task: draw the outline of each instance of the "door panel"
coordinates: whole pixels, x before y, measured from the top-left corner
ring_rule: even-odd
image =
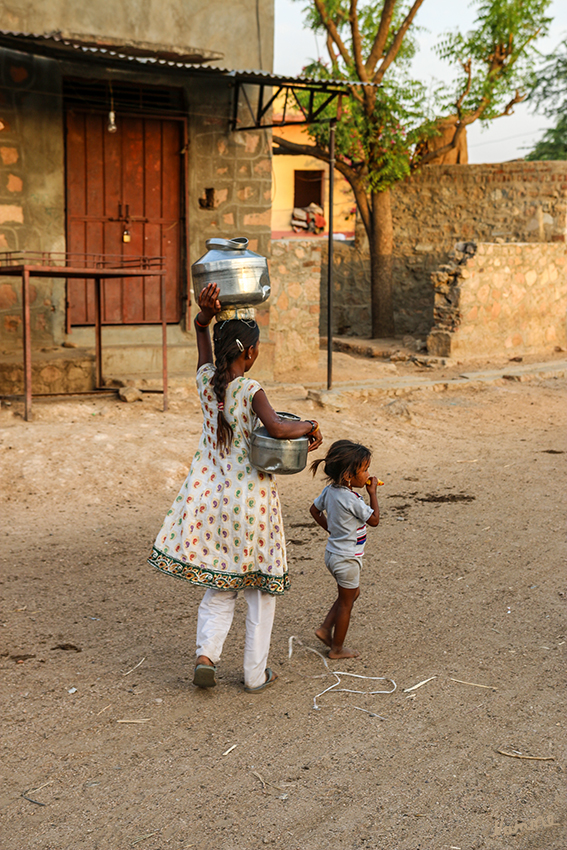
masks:
[[[67,251],[80,254],[89,253],[119,256],[164,256],[166,260],[166,322],[180,322],[182,293],[181,250],[184,227],[182,216],[181,122],[170,119],[119,116],[117,133],[107,133],[105,114],[92,114],[73,109],[66,114]],[[160,285],[157,277],[108,280],[102,282],[102,320],[104,324],[133,324],[161,322]],[[72,280],[68,284],[70,325],[94,324],[94,281]],[[130,242],[122,241],[125,228],[130,233]]]

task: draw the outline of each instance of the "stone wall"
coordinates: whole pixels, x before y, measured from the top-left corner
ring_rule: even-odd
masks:
[[[321,274],[321,242],[317,240],[304,240],[290,239],[273,241],[270,265],[270,275],[272,290],[269,305],[269,337],[274,346],[274,380],[304,381],[310,370],[317,367],[319,352],[319,285]]]
[[[370,263],[368,253],[359,249],[355,243],[350,241],[334,240],[333,249],[333,333],[338,335],[371,336],[370,297]],[[328,243],[326,238],[321,241],[322,256],[320,293],[321,307],[320,332],[322,336],[327,336]]]
[[[567,255],[565,244],[522,243],[518,244],[458,243],[450,258],[450,262],[433,274],[435,294],[435,324],[428,338],[428,352],[437,356],[470,358],[476,356],[511,354],[516,355],[552,352],[555,346],[565,347],[567,343],[566,323],[567,315]]]
[[[430,276],[446,259],[455,242],[466,239],[478,242],[552,242],[565,240],[567,209],[567,162],[529,162],[520,161],[501,164],[428,166],[392,190],[392,208],[395,238],[394,253],[394,307],[397,334],[427,334],[433,323],[433,290]],[[335,301],[335,331],[358,336],[371,336],[369,266],[366,251],[349,242],[336,250],[335,273],[339,287]],[[326,273],[323,268],[321,289],[323,301],[326,285]]]

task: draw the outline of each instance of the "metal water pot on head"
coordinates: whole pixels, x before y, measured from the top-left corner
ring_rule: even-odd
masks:
[[[268,298],[271,290],[268,269],[267,258],[247,249],[249,241],[246,237],[236,237],[231,239],[211,238],[206,241],[207,253],[191,265],[194,293],[196,301],[202,289],[210,283],[216,283],[220,288],[219,299],[223,307],[237,306],[244,307],[260,304]]]

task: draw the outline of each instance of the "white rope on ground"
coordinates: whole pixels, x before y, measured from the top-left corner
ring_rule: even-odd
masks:
[[[314,710],[321,710],[317,702],[318,698],[332,690],[338,692],[342,692],[366,695],[387,694],[392,694],[397,688],[395,681],[386,677],[377,677],[365,676],[344,671],[335,671],[330,669],[327,660],[323,654],[317,650],[311,647],[305,646],[300,639],[295,636],[290,636],[288,643],[288,659],[291,659],[293,652],[293,642],[296,641],[302,648],[319,656],[322,660],[329,674],[335,676],[337,681],[329,687],[317,694],[313,698],[313,706]],[[354,690],[338,687],[342,682],[340,676],[346,676],[354,678],[376,681],[385,681],[390,682],[394,687],[390,690],[380,690],[368,691]],[[382,719],[386,719],[381,716],[362,708],[355,706],[352,707]]]

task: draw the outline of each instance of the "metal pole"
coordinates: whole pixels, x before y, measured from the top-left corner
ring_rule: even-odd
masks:
[[[335,133],[336,119],[332,119],[330,123],[329,154],[329,211],[328,234],[328,266],[327,289],[327,387],[329,391],[332,387],[332,352],[333,348],[332,329],[333,325],[332,294],[333,272],[333,222],[334,188],[335,144]]]
[[[168,385],[167,362],[167,335],[166,312],[165,274],[162,273],[160,277],[160,292],[161,312],[162,334],[162,367],[163,389],[163,410],[167,412],[168,406]]]
[[[94,277],[95,295],[95,389],[102,388],[103,377],[102,374],[102,344],[101,321],[101,281],[100,277]]]
[[[22,274],[23,327],[23,346],[24,368],[24,385],[25,407],[25,421],[30,421],[32,417],[32,374],[31,351],[31,331],[30,308],[30,288],[29,283],[30,277],[28,269],[24,267]]]

